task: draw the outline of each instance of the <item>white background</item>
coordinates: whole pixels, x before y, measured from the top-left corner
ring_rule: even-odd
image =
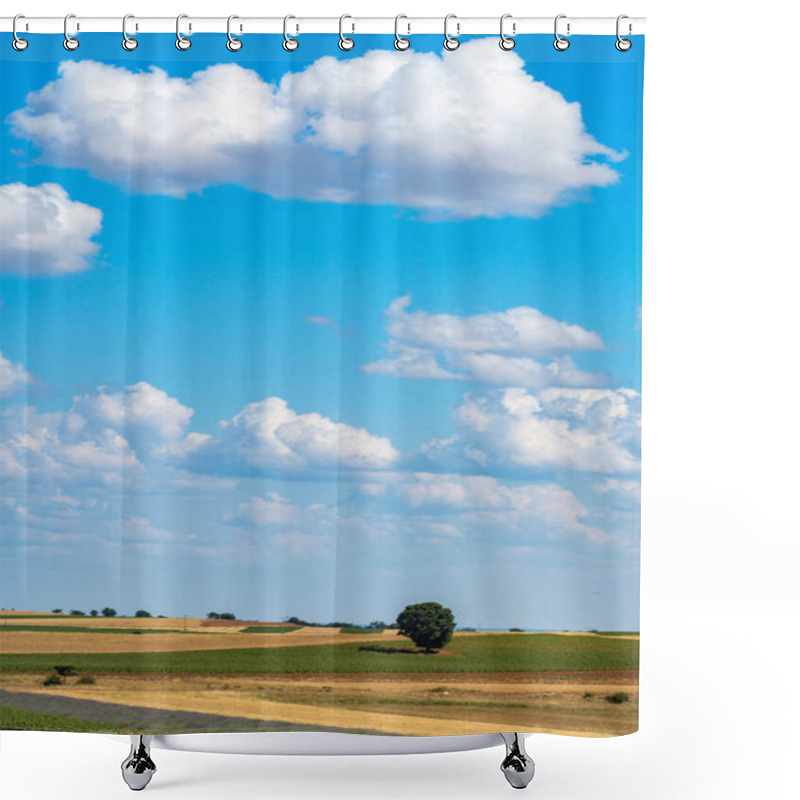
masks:
[[[537,735],[528,740],[538,771],[527,793],[542,800],[700,800],[762,797],[774,800],[798,797],[797,764],[800,682],[795,660],[800,619],[798,497],[798,281],[797,47],[800,30],[797,4],[714,2],[578,2],[565,6],[537,3],[437,0],[347,0],[346,6],[320,0],[293,0],[288,5],[237,0],[235,7],[207,0],[122,3],[112,0],[75,3],[29,0],[1,13],[33,16],[94,15],[298,15],[497,15],[648,16],[645,82],[644,223],[644,443],[641,731],[633,736],[599,740]],[[458,799],[508,797],[512,791],[498,770],[501,749],[467,753],[419,756],[316,758],[205,755],[154,750],[159,770],[146,792],[155,799],[241,798]],[[3,732],[0,738],[0,785],[7,798],[86,800],[129,796],[118,769],[128,746],[97,735]]]

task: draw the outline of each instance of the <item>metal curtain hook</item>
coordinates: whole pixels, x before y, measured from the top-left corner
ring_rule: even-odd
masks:
[[[567,15],[560,14],[555,17],[554,30],[555,39],[554,44],[555,49],[559,51],[564,51],[568,49],[570,45],[570,40],[559,35],[559,21],[562,19],[567,19]],[[570,33],[571,25],[568,21],[567,24],[566,31],[568,36]]]
[[[231,32],[231,24],[234,19],[239,19],[238,15],[232,15],[228,17],[227,26],[227,41],[226,46],[229,51],[236,52],[242,48],[243,44],[242,40],[233,36]],[[243,29],[240,25],[240,31]]]
[[[510,36],[505,36],[504,28],[505,20],[512,18],[512,14],[503,14],[500,19],[500,38],[499,45],[502,50],[507,51],[512,50],[515,46],[515,39]],[[512,26],[512,32],[516,32],[515,22]]]
[[[179,14],[176,19],[176,48],[182,51],[188,50],[191,46],[191,40],[181,34],[180,25],[182,19],[188,18],[188,14]],[[190,32],[191,30],[191,24],[190,26]]]
[[[12,45],[15,50],[22,52],[28,47],[29,43],[27,39],[19,37],[17,33],[17,23],[19,19],[26,19],[24,15],[19,14],[14,16],[12,24],[12,32],[13,36]]]
[[[339,20],[339,41],[338,45],[342,51],[347,51],[352,50],[355,44],[353,38],[345,37],[343,33],[343,24],[345,19],[353,19],[349,14],[343,14]],[[352,32],[355,32],[355,24],[351,22]]]
[[[127,36],[127,21],[130,19],[135,19],[134,15],[130,14],[126,14],[123,18],[122,25],[122,31],[123,37],[121,45],[127,51],[134,51],[138,46],[138,39]]]
[[[299,40],[288,35],[288,20],[297,18],[292,15],[288,15],[284,18],[283,31],[284,40],[282,44],[284,50],[291,52],[295,51],[299,46]]]
[[[631,49],[632,43],[630,39],[622,37],[620,33],[621,25],[621,20],[630,18],[626,15],[621,15],[617,18],[616,25],[616,34],[617,40],[615,44],[616,48],[621,52],[625,52]],[[632,31],[632,27],[629,22],[628,29],[629,36]]]
[[[450,36],[448,32],[448,24],[450,19],[457,19],[457,15],[453,14],[447,14],[444,20],[444,36],[445,34],[444,44],[445,50],[454,51],[460,46],[459,38]],[[460,23],[456,22],[456,34],[460,33]]]
[[[64,40],[63,45],[66,50],[73,51],[79,47],[79,40],[75,37],[70,36],[68,30],[68,24],[70,19],[76,18],[76,14],[67,14],[64,19]],[[79,25],[76,25],[76,30],[79,30]]]
[[[399,23],[400,19],[407,19],[406,15],[402,14],[395,17],[395,39],[394,46],[397,51],[406,51],[410,46],[410,39],[399,36]],[[410,23],[407,23],[408,35],[410,34]]]

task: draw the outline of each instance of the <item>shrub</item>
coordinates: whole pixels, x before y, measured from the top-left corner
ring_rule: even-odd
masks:
[[[628,694],[624,692],[619,692],[611,694],[605,696],[606,701],[613,704],[621,704],[629,701],[630,698]]]
[[[55,665],[53,668],[54,672],[61,676],[72,676],[77,675],[77,671],[73,665]]]
[[[63,679],[56,673],[51,673],[43,682],[43,686],[60,685],[64,683]]]
[[[93,676],[89,675],[82,675],[76,682],[77,684],[88,685],[96,685],[96,680]]]
[[[410,638],[418,647],[422,647],[428,653],[443,647],[451,640],[455,625],[455,621],[452,611],[438,603],[429,601],[417,604],[408,605],[397,617],[397,623],[399,627],[398,634]]]
[[[593,698],[594,694],[588,691],[583,693],[583,699],[588,700]]]
[[[80,616],[84,616],[86,615],[84,611],[74,609],[70,611],[70,615]]]
[[[64,609],[58,608],[54,609],[52,611],[53,614],[61,614],[63,610]]]
[[[236,618],[235,614],[228,612],[224,612],[219,615],[220,620],[235,620]]]
[[[147,617],[148,618],[152,617],[152,614],[146,610],[140,609],[135,612],[135,617],[139,618],[143,618]]]
[[[523,629],[517,627],[513,627],[509,629],[509,632],[524,632]]]

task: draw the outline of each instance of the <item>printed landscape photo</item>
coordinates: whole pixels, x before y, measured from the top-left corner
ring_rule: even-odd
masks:
[[[70,53],[59,36],[39,37],[25,53],[0,53],[0,527],[0,726],[5,729],[146,732],[324,730],[419,736],[515,731],[608,737],[636,731],[638,704],[641,363],[641,47],[623,55],[599,35],[558,53],[549,37],[527,36],[505,52],[494,37],[465,37],[456,52],[443,51],[441,36],[413,36],[410,50],[396,52],[392,37],[359,36],[355,49],[340,51],[336,37],[310,36],[291,54],[272,35],[253,37],[235,54],[209,33],[181,53],[173,36],[152,34],[147,46],[125,52],[116,34],[96,34]]]
[[[4,729],[180,733],[185,732],[319,730],[390,735],[449,735],[496,732],[499,727],[586,736],[620,735],[636,731],[638,698],[638,634],[631,632],[455,632],[443,649],[427,653],[392,628],[315,626],[217,619],[88,617],[1,611],[3,652],[0,658],[0,718]]]

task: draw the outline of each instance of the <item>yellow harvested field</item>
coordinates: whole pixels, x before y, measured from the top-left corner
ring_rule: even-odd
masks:
[[[0,638],[2,642],[2,651],[7,654],[38,653],[111,653],[134,652],[173,652],[203,650],[266,648],[356,642],[397,641],[397,631],[388,631],[372,634],[340,634],[337,629],[321,628],[306,628],[284,634],[257,634],[230,632],[197,633],[190,631],[186,633],[154,633],[142,634],[38,632],[32,631],[3,631],[0,625]]]
[[[92,700],[138,707],[145,707],[265,720],[276,720],[295,724],[368,730],[404,735],[459,735],[465,733],[497,733],[497,723],[480,719],[481,711],[475,710],[474,718],[446,718],[439,706],[411,714],[356,710],[335,705],[316,705],[306,702],[286,702],[258,696],[256,692],[263,689],[286,690],[288,701],[298,689],[297,684],[273,681],[267,684],[255,678],[209,688],[208,681],[185,677],[160,680],[104,676],[101,685],[86,687],[72,685],[49,690],[26,680],[18,685],[3,679],[3,689]],[[408,694],[409,705],[427,690],[438,688],[439,684],[424,682],[392,682],[387,685]],[[537,695],[558,694],[562,696],[582,692],[586,686],[549,686],[543,684],[522,688],[530,695],[533,687]],[[537,730],[544,733],[597,737],[610,735],[596,730],[565,729],[539,724]],[[465,691],[472,687],[484,698],[490,697],[486,684],[465,683],[448,686],[450,692]],[[319,692],[321,698],[331,697],[325,692],[332,687],[317,680],[303,683],[304,692]],[[363,693],[366,685],[362,682],[336,683],[337,690]],[[375,684],[376,697],[386,697],[387,683]],[[494,687],[504,692],[521,690],[501,683]]]

